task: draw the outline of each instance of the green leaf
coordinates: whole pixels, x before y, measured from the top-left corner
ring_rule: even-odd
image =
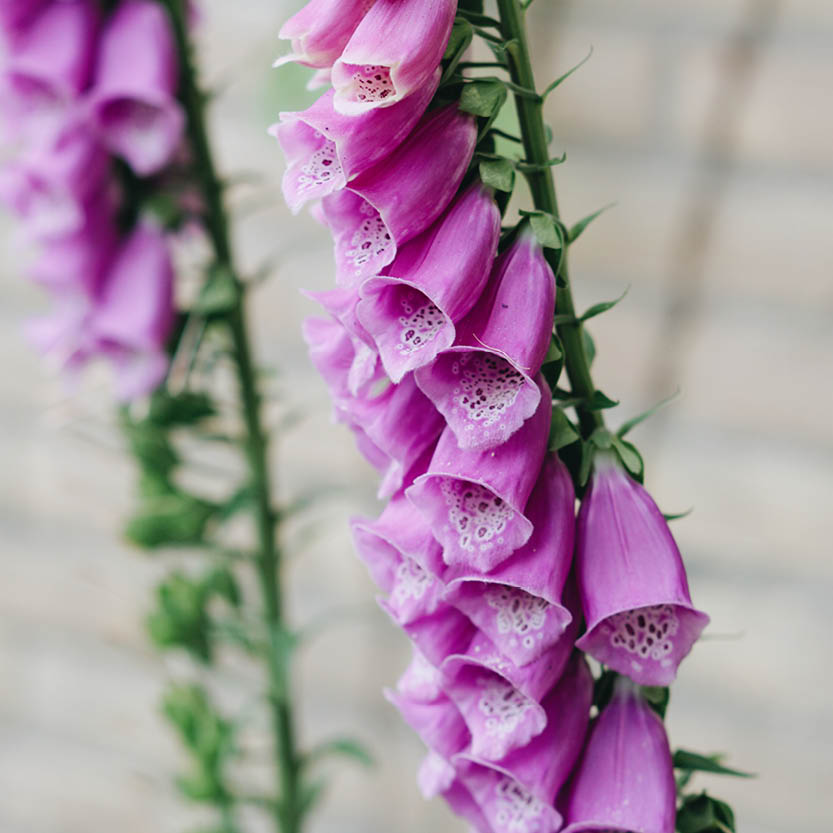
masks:
[[[684,518],[691,514],[694,508],[691,508],[681,513],[663,513],[664,519],[668,522]]]
[[[239,288],[232,273],[225,267],[215,265],[209,271],[208,279],[201,289],[193,307],[194,311],[204,315],[217,315],[227,313],[235,307],[239,300]]]
[[[586,328],[582,328],[582,338],[584,347],[585,355],[587,359],[588,366],[592,366],[596,353],[595,342],[589,333]]]
[[[556,89],[561,84],[589,60],[593,53],[592,45],[587,55],[587,56],[569,70],[548,85],[542,93],[542,98],[546,99],[548,95]]]
[[[298,814],[302,817],[311,812],[320,801],[329,783],[324,779],[319,779],[314,781],[302,783],[299,792],[297,807]]]
[[[580,437],[579,433],[562,409],[558,407],[554,407],[552,413],[552,419],[549,437],[549,443],[548,447],[550,451],[556,451],[577,441]]]
[[[550,345],[547,353],[543,360],[543,364],[546,364],[559,361],[564,357],[563,348],[560,341],[554,333],[551,338]]]
[[[159,426],[183,426],[192,425],[202,420],[215,415],[216,411],[210,397],[205,393],[190,391],[184,391],[175,395],[161,389],[152,396],[147,420]]]
[[[612,445],[612,435],[606,428],[600,427],[594,430],[589,438],[589,442],[593,443],[599,450],[609,450]]]
[[[634,478],[641,482],[644,474],[644,462],[639,452],[635,446],[615,435],[612,435],[612,445],[622,463]]]
[[[618,437],[623,437],[634,428],[652,416],[664,407],[676,399],[680,394],[679,387],[674,393],[657,403],[647,410],[623,423],[617,432]]]
[[[605,312],[611,309],[621,302],[627,294],[629,290],[629,286],[619,297],[612,301],[602,302],[596,304],[592,306],[581,315],[579,320],[584,322]]]
[[[137,514],[128,522],[125,532],[126,537],[138,546],[151,549],[163,546],[181,546],[194,545],[202,543],[206,526],[217,510],[215,506],[199,499],[182,493],[172,493],[144,499]]]
[[[670,699],[670,689],[666,687],[652,686],[641,686],[640,689],[643,696],[654,711],[664,720]]]
[[[478,80],[464,86],[460,98],[459,107],[461,111],[485,118],[491,118],[497,115],[507,98],[507,91],[505,85],[497,80]]]
[[[482,13],[484,9],[484,5],[483,0],[459,0],[458,5],[458,9],[475,13]]]
[[[584,442],[582,445],[582,454],[578,478],[579,486],[584,487],[588,482],[592,468],[593,461],[597,448],[592,442]]]
[[[227,566],[220,566],[213,569],[201,582],[201,589],[206,597],[213,595],[222,598],[232,607],[239,608],[242,600],[240,588],[234,573]]]
[[[484,184],[497,190],[509,193],[511,193],[514,187],[515,177],[514,167],[511,161],[505,158],[480,161],[479,168],[480,177]]]
[[[367,748],[360,742],[351,738],[336,738],[325,742],[314,748],[305,756],[304,765],[308,767],[313,765],[319,761],[331,757],[341,757],[351,759],[368,768],[375,766],[375,760]]]
[[[680,833],[735,833],[735,824],[734,815],[728,804],[713,798],[705,793],[699,795],[689,796],[685,798],[677,813],[676,830]]]
[[[599,390],[593,391],[593,393],[588,402],[588,407],[592,410],[600,410],[609,409],[618,406],[619,402],[611,399]]]
[[[453,25],[452,30],[443,60],[446,64],[440,83],[444,84],[452,77],[460,61],[473,40],[474,32],[470,23],[463,19],[458,18]]]
[[[586,228],[597,218],[603,213],[616,204],[610,203],[580,220],[572,226],[569,230],[567,238],[568,242],[572,243],[579,238]]]
[[[252,506],[256,499],[257,493],[251,483],[245,483],[236,490],[227,501],[220,506],[218,514],[219,519],[224,522],[229,520],[236,515]]]
[[[139,423],[126,423],[125,430],[132,454],[138,459],[143,471],[150,473],[166,482],[172,470],[179,462],[179,457],[165,433],[157,426],[147,421]]]
[[[545,248],[558,250],[563,248],[563,238],[560,225],[552,215],[545,212],[535,212],[527,215],[530,226],[540,245]]]
[[[673,757],[673,764],[675,768],[679,769],[712,773],[745,778],[755,777],[753,774],[725,767],[721,763],[722,756],[718,755],[706,756],[678,748]]]

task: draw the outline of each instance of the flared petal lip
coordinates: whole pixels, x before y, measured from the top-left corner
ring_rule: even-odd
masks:
[[[334,106],[337,112],[350,116],[357,116],[377,108],[388,107],[399,102],[414,92],[414,87],[402,91],[401,67],[403,62],[397,61],[390,64],[370,59],[366,57],[361,60],[356,60],[356,56],[352,56],[348,66],[355,66],[372,65],[383,66],[388,69],[390,79],[394,89],[394,94],[382,101],[368,101],[364,102],[350,100],[339,94],[338,89],[334,98]]]
[[[363,300],[367,300],[373,294],[372,290],[378,286],[403,286],[411,288],[419,292],[431,301],[448,320],[453,324],[448,313],[430,294],[426,292],[423,286],[414,281],[403,278],[381,274],[372,276],[364,280],[359,288],[359,295]],[[454,349],[449,347],[448,350]]]
[[[471,575],[461,576],[449,580],[446,585],[446,596],[450,596],[450,591],[468,582],[479,582],[510,587],[534,595],[522,585],[516,582],[490,576],[486,574],[480,575],[472,572]],[[556,602],[546,596],[540,596],[552,606],[554,612],[562,622],[561,633],[563,634],[572,622],[573,618],[572,613],[560,601]]]
[[[660,831],[650,831],[646,829],[636,830],[632,827],[624,827],[608,822],[599,822],[591,821],[589,822],[573,823],[561,829],[559,833],[593,833],[593,831],[601,831],[613,833],[660,833]]]
[[[698,610],[692,603],[676,600],[658,599],[655,601],[650,601],[635,607],[621,606],[612,609],[603,616],[597,617],[595,621],[587,623],[586,633],[576,642],[577,647],[583,651],[582,644],[586,642],[596,628],[607,619],[620,613],[632,610],[659,605],[669,605],[687,610],[694,614],[702,623],[704,629],[710,622],[710,617],[705,612]]]
[[[440,356],[449,353],[479,352],[493,355],[504,360],[508,363],[518,372],[524,376],[525,382],[529,386],[531,386],[540,391],[540,387],[529,373],[531,369],[519,365],[513,358],[503,351],[497,348],[491,347],[482,342],[477,344],[456,344],[440,352]]]

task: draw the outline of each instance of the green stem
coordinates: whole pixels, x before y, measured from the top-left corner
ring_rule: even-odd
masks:
[[[515,93],[515,100],[527,162],[533,166],[526,174],[535,208],[559,217],[558,205],[552,171],[548,165],[549,152],[543,115],[543,101]],[[504,39],[511,44],[507,50],[511,79],[518,87],[530,90],[536,89],[526,32],[524,11],[519,0],[497,0]],[[574,395],[587,402],[595,391],[584,341],[583,324],[575,320],[557,325],[557,332],[564,349],[566,370]],[[572,295],[565,251],[560,268],[560,276],[564,285],[558,288],[556,306],[558,313],[575,319],[575,307]],[[585,438],[604,423],[600,412],[589,408],[583,402],[576,405],[580,427]],[[553,252],[551,263],[557,268],[557,259]]]
[[[267,662],[277,784],[280,810],[276,822],[281,833],[297,833],[300,829],[298,794],[299,755],[296,748],[293,722],[280,640],[285,631],[280,571],[281,557],[275,535],[277,519],[273,506],[273,487],[269,471],[269,441],[261,418],[261,401],[248,333],[244,300],[244,285],[235,266],[223,195],[223,186],[217,172],[206,128],[205,96],[199,85],[197,69],[188,35],[184,0],[162,0],[172,18],[181,64],[180,95],[187,114],[188,136],[193,157],[193,172],[200,183],[205,206],[205,227],[213,248],[216,262],[232,279],[237,290],[237,301],[226,317],[238,379],[242,413],[246,431],[245,448],[251,484],[255,495],[254,515],[258,542],[257,569],[262,599],[263,613],[269,636]]]

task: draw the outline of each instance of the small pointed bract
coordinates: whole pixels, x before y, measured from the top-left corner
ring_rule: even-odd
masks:
[[[446,564],[488,573],[529,540],[533,530],[524,510],[537,478],[545,453],[551,417],[551,395],[540,373],[537,380],[539,406],[533,416],[504,444],[491,451],[461,450],[450,427],[444,428],[428,470],[407,491],[407,495],[428,520],[435,535],[444,548]]]
[[[319,199],[344,187],[348,182],[386,157],[400,145],[424,113],[438,85],[440,74],[438,69],[434,76],[413,95],[389,108],[380,109],[356,117],[344,116],[333,109],[333,90],[328,91],[304,112],[280,112],[280,122],[268,129],[276,137],[284,153],[288,167],[283,177],[283,194],[290,209],[296,214],[309,199]]]
[[[458,327],[455,345],[440,354],[432,364],[417,371],[417,382],[445,417],[461,448],[488,449],[504,443],[535,411],[541,397],[534,379],[550,346],[555,298],[555,279],[534,236],[526,231],[497,261],[485,290],[479,301]]]
[[[681,556],[666,521],[647,491],[624,471],[615,458],[599,454],[578,518],[576,561],[579,586],[588,631],[576,644],[600,662],[644,685],[665,687],[675,679],[677,668],[709,621],[708,616],[693,607]]]
[[[185,127],[185,115],[175,96],[179,78],[178,58],[170,19],[162,6],[152,0],[127,0],[120,4],[106,25],[101,38],[93,88],[90,93],[89,108],[94,127],[104,144],[114,153],[124,158],[138,175],[146,176],[157,172],[170,162],[180,145]]]
[[[431,362],[440,351],[452,345],[456,335],[455,324],[465,316],[480,296],[490,271],[500,232],[500,214],[489,189],[477,182],[454,201],[444,214],[432,227],[404,246],[382,276],[370,278],[362,284],[360,291],[362,298],[356,313],[376,343],[385,370],[395,382],[408,372]]]
[[[586,735],[593,692],[593,679],[586,661],[575,651],[560,680],[541,702],[547,719],[545,729],[527,744],[515,750],[499,761],[486,761],[466,751],[455,756],[453,762],[459,768],[461,781],[468,788],[495,830],[522,833],[554,833],[561,828],[563,821],[554,804],[557,794],[569,777],[581,752]]]
[[[3,79],[2,108],[10,137],[24,141],[29,146],[50,144],[76,113],[78,99],[89,83],[95,55],[95,45],[99,24],[98,4],[87,0],[69,0],[65,2],[52,2],[45,6],[11,44]]]
[[[608,833],[674,833],[676,811],[676,788],[670,750],[663,723],[643,698],[634,684],[624,677],[618,677],[612,698],[591,729],[587,744],[569,790],[564,813],[567,824],[562,833],[589,833],[597,831]]]
[[[490,638],[500,652],[513,659],[516,665],[523,666],[537,659],[559,640],[572,619],[572,614],[562,602],[562,595],[572,562],[575,524],[575,498],[572,480],[566,468],[555,454],[548,454],[525,511],[534,529],[529,541],[489,573],[481,574],[457,566],[445,569],[438,575],[448,586],[446,600],[460,609]]]
[[[427,82],[440,64],[449,38],[457,7],[457,0],[377,0],[359,24],[332,69],[332,81],[335,92],[334,104],[338,111],[347,115],[357,115],[372,109],[390,106],[412,94]]]
[[[285,22],[279,33],[279,38],[291,41],[291,53],[274,62],[275,67],[294,61],[313,68],[330,68],[341,54],[359,23],[373,4],[375,0],[310,0],[303,8]]]
[[[337,280],[341,285],[355,286],[365,278],[376,274],[395,259],[398,248],[424,231],[443,213],[459,187],[473,154],[477,130],[475,120],[457,109],[455,104],[426,115],[406,140],[389,156],[351,181],[344,190],[325,197],[322,203],[325,216],[335,239]]]

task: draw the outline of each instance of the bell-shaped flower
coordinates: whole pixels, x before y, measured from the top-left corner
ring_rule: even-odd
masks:
[[[279,33],[279,38],[291,41],[292,52],[274,62],[275,67],[294,61],[313,68],[329,68],[338,58],[358,25],[375,0],[310,0],[303,8],[285,22]]]
[[[482,760],[499,761],[516,749],[524,746],[544,730],[548,720],[540,702],[561,676],[573,650],[573,641],[578,628],[576,624],[569,627],[562,638],[546,653],[533,662],[521,667],[499,652],[485,634],[478,631],[464,652],[448,656],[441,667],[446,679],[445,691],[457,705],[472,735],[470,754]]]
[[[167,370],[168,362],[165,345],[173,324],[173,270],[163,232],[154,226],[140,223],[122,243],[95,298],[91,300],[80,294],[62,299],[52,317],[38,321],[30,332],[41,348],[52,352],[67,370],[75,371],[94,358],[106,358],[113,366],[117,376],[116,392],[120,399],[129,400],[150,392],[161,382]]]
[[[539,405],[533,416],[504,444],[490,451],[461,450],[450,426],[444,429],[428,469],[407,491],[407,495],[428,520],[435,536],[444,547],[444,559],[449,566],[460,565],[481,572],[489,572],[529,540],[534,527],[523,512],[536,481],[545,455],[552,410],[550,392],[539,373]]]
[[[368,278],[359,289],[362,299],[356,312],[376,344],[386,372],[395,382],[408,372],[431,362],[439,352],[451,346],[455,338],[455,324],[466,315],[480,296],[492,266],[500,231],[500,215],[489,189],[478,183],[459,196],[431,228],[404,246],[382,276]]]
[[[338,283],[345,285],[355,285],[378,272],[393,261],[399,247],[427,229],[444,211],[459,187],[473,154],[477,133],[474,119],[451,106],[428,113],[404,142],[389,156],[352,180],[345,189],[325,197],[321,205],[334,237]]]
[[[353,33],[332,70],[332,81],[335,92],[334,104],[337,110],[347,115],[358,115],[372,109],[390,106],[412,94],[427,82],[440,64],[448,42],[457,7],[457,0],[376,0]]]
[[[665,687],[674,679],[678,665],[689,652],[710,619],[693,607],[681,555],[666,522],[650,495],[623,470],[615,458],[600,453],[578,517],[576,561],[579,586],[587,631],[576,645],[602,663],[644,685]]]
[[[446,568],[438,574],[447,585],[446,600],[460,609],[489,637],[499,651],[520,667],[535,661],[559,640],[572,619],[571,611],[561,602],[572,561],[575,523],[575,499],[572,481],[568,471],[555,454],[548,454],[524,513],[533,525],[533,532],[528,542],[490,572],[482,574],[458,566]]]
[[[95,54],[95,46],[99,23],[98,4],[89,0],[68,0],[47,4],[12,42],[5,62],[4,89],[2,108],[10,137],[21,140],[28,146],[50,144],[73,118],[79,97],[89,83]]]
[[[445,417],[462,449],[488,449],[505,442],[535,411],[541,397],[534,379],[548,351],[551,339],[555,298],[555,279],[534,236],[527,230],[497,261],[483,295],[458,327],[455,345],[441,353],[432,364],[417,371],[417,382]]]
[[[179,77],[177,52],[170,20],[162,5],[152,0],[126,0],[120,3],[106,25],[100,43],[93,88],[90,93],[89,108],[95,128],[103,143],[115,154],[124,158],[140,177],[158,172],[169,163],[180,146],[185,126],[185,115],[175,95]]]
[[[546,716],[546,728],[526,745],[515,750],[499,761],[486,761],[465,751],[452,759],[459,770],[461,782],[467,787],[494,829],[530,833],[556,833],[564,823],[554,805],[557,794],[568,779],[582,750],[587,730],[593,691],[593,679],[585,660],[576,651],[561,678],[541,703]]]
[[[494,833],[494,829],[488,821],[469,790],[458,776],[457,771],[453,765],[436,753],[429,751],[418,772],[418,785],[424,798],[432,798],[441,794],[455,814],[466,820],[475,833]]]
[[[109,161],[106,155],[82,127],[76,126],[62,132],[49,146],[36,146],[16,160],[7,165],[0,175],[0,197],[23,222],[23,232],[32,239],[55,238],[80,232],[88,221],[88,215],[103,198],[99,193],[109,169]]]
[[[118,242],[113,201],[108,191],[101,191],[85,204],[83,222],[78,230],[70,234],[48,239],[40,245],[38,255],[28,274],[31,279],[55,292],[66,293],[81,292],[91,298],[95,297],[103,279]]]
[[[643,698],[634,684],[625,677],[618,677],[611,700],[592,726],[587,744],[568,792],[564,813],[567,824],[562,833],[593,833],[598,830],[607,833],[673,833],[675,826],[676,804],[676,788],[669,745],[662,722]]]
[[[438,85],[440,74],[439,69],[431,80],[413,95],[392,107],[373,111],[357,117],[344,116],[333,109],[333,90],[328,91],[306,110],[301,112],[281,112],[278,123],[269,128],[270,134],[276,137],[286,157],[287,169],[283,177],[283,194],[290,209],[296,214],[309,199],[319,199],[342,188],[351,180],[389,155],[401,144],[424,113]]]

